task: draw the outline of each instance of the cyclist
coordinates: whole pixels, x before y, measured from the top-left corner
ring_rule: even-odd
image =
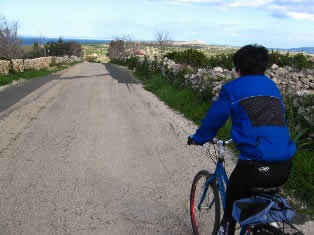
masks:
[[[235,221],[232,216],[233,201],[249,196],[248,189],[254,187],[277,187],[282,185],[287,181],[291,167],[291,159],[296,151],[296,145],[291,140],[285,117],[284,104],[279,90],[274,82],[264,74],[268,64],[269,56],[266,48],[255,44],[242,47],[233,55],[233,61],[237,74],[237,78],[223,85],[217,100],[213,102],[201,124],[194,134],[188,138],[188,144],[196,144],[201,145],[213,139],[217,132],[225,123],[230,115],[232,120],[232,129],[231,136],[240,154],[237,164],[231,175],[227,186],[226,207],[222,221],[219,229],[218,234],[234,234],[235,226]]]

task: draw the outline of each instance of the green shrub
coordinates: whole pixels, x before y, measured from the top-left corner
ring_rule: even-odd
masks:
[[[80,57],[82,54],[82,49],[81,44],[80,44],[76,42],[64,42],[61,38],[56,42],[52,41],[48,42],[47,43],[45,46],[47,53],[50,56],[62,56],[67,55],[72,56],[72,55]]]
[[[199,51],[195,49],[187,49],[187,50],[176,52],[170,52],[164,56],[174,61],[179,64],[189,65],[195,67],[206,67],[207,63],[208,63],[208,59],[204,53]]]
[[[284,100],[286,112],[286,117],[287,123],[289,127],[291,137],[293,141],[297,144],[298,150],[301,150],[314,148],[314,144],[312,139],[308,138],[308,135],[313,128],[312,124],[307,121],[304,117],[304,116],[299,114],[297,109],[293,103],[295,96],[290,95],[286,95],[285,97],[284,95]],[[307,107],[311,107],[310,106],[314,105],[313,96],[309,96],[307,101],[308,103],[303,104]]]
[[[233,54],[217,54],[219,55],[211,56],[208,60],[208,66],[212,68],[217,66],[230,70],[232,70],[233,66],[233,62],[232,57],[233,59]]]
[[[206,79],[201,82],[201,87],[197,92],[199,97],[203,100],[209,102],[211,102],[214,96],[213,93],[213,83],[211,79]]]
[[[136,64],[136,73],[140,75],[145,77],[147,79],[151,77],[151,75],[150,66],[148,61],[147,56],[144,56],[144,60],[143,61]]]
[[[133,56],[129,58],[128,58],[126,63],[127,63],[128,68],[132,70],[135,68],[136,68],[138,61],[137,57],[133,57]]]
[[[46,49],[44,47],[40,47],[38,43],[39,42],[34,42],[33,46],[29,48],[31,49],[30,50],[24,51],[23,58],[23,59],[43,57],[46,56]]]
[[[233,54],[222,54],[209,57],[207,57],[204,53],[199,51],[195,49],[189,49],[184,51],[176,52],[171,52],[165,55],[164,57],[166,57],[174,61],[179,64],[183,64],[188,65],[195,67],[207,67],[211,68],[219,66],[224,68],[227,69],[231,70],[233,66],[233,62],[232,60]]]
[[[281,67],[286,66],[290,66],[293,68],[297,69],[301,69],[314,68],[314,63],[308,55],[305,55],[301,53],[294,55],[290,55],[290,53],[283,54],[278,51],[274,51],[272,50],[270,54],[269,53],[270,57],[269,65],[275,64]]]
[[[154,56],[154,60],[153,60],[151,65],[151,69],[153,73],[160,72],[161,65],[159,61],[158,60],[157,56]]]
[[[111,58],[110,63],[114,64],[123,65],[127,65],[126,62],[120,59],[112,59]]]
[[[185,87],[185,80],[184,75],[186,74],[184,70],[181,71],[176,73],[170,72],[172,71],[167,71],[167,72],[166,78],[168,78],[174,87],[178,88],[182,88]]]
[[[166,57],[174,61],[179,64],[189,65],[197,68],[202,67],[206,67],[211,68],[219,66],[229,70],[233,69],[233,53],[225,54],[219,54],[212,56],[208,57],[202,52],[198,50],[194,49],[188,49],[183,51],[175,51],[167,53],[164,57]],[[269,66],[276,64],[281,67],[286,66],[290,66],[296,69],[301,69],[314,68],[314,63],[309,56],[301,53],[294,55],[290,55],[290,53],[283,54],[278,51],[272,50],[269,54],[270,58],[269,62]]]

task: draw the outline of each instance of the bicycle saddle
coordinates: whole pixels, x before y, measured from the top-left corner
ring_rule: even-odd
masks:
[[[249,191],[250,193],[255,194],[273,194],[271,195],[278,194],[280,192],[280,188],[278,187],[265,188],[261,187],[253,187],[255,188],[250,188]]]

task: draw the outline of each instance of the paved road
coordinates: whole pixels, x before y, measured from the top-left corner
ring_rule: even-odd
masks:
[[[188,209],[190,187],[194,174],[201,168],[213,169],[204,155],[204,149],[185,146],[186,136],[194,130],[195,126],[179,115],[170,110],[161,102],[132,79],[128,73],[112,65],[105,65],[85,62],[74,66],[65,72],[38,79],[34,79],[23,84],[0,91],[0,235],[15,234],[143,234],[192,234]]]
[[[195,147],[187,148],[185,145],[186,137],[194,128],[192,124],[170,110],[155,97],[141,88],[127,73],[119,70],[114,66],[90,63],[76,65],[63,73],[29,81],[24,84],[9,88],[0,93],[0,179],[0,234],[172,234],[191,234],[188,206],[190,186],[193,176],[199,168],[208,166],[207,161],[200,150]]]

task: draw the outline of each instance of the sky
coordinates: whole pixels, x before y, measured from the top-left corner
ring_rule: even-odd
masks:
[[[209,44],[222,45],[241,46],[252,43],[257,43],[270,48],[288,48],[314,46],[314,0],[88,0],[29,0],[25,1],[19,0],[0,0],[0,16],[4,16],[10,21],[19,21],[19,36],[36,36],[74,38],[99,39],[110,39],[127,35],[135,40],[154,40],[155,33],[159,31],[168,31],[171,39],[180,41],[185,40],[200,40]]]

